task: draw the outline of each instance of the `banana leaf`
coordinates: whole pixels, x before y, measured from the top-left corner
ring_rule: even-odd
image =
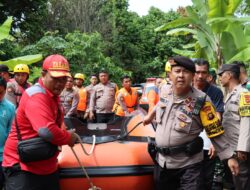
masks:
[[[193,34],[197,34],[197,31],[193,29],[187,28],[175,28],[177,29],[173,29],[167,32],[167,35],[179,36],[180,35],[187,35],[191,33]]]
[[[14,39],[9,33],[11,28],[12,20],[13,22],[13,17],[8,17],[8,18],[0,27],[0,41],[4,39],[14,40],[12,39]]]
[[[250,60],[250,47],[248,47],[244,49],[238,53],[228,61],[228,63],[232,63],[234,61],[238,61],[249,62]]]
[[[177,19],[161,26],[156,28],[155,31],[157,32],[161,31],[165,31],[165,30],[174,28],[186,25],[191,23],[192,21],[192,19],[187,17],[183,17],[178,19]]]
[[[34,55],[30,55],[19,57],[5,61],[0,61],[0,64],[3,64],[8,66],[10,70],[13,70],[16,65],[19,64],[25,64],[29,65],[37,62],[43,59],[43,58],[42,54],[38,54]]]

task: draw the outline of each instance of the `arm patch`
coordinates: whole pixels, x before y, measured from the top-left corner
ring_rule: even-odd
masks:
[[[250,117],[250,92],[242,92],[240,95],[240,99],[239,112],[240,116]]]
[[[206,132],[208,137],[211,138],[218,136],[224,133],[224,130],[222,126],[220,121],[217,116],[216,113],[214,106],[208,101],[206,101],[200,112],[200,116],[202,124]]]

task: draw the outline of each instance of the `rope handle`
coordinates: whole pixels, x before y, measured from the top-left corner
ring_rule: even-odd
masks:
[[[91,187],[87,190],[101,190],[101,188],[94,186],[94,185],[87,172],[85,168],[81,162],[73,147],[71,147],[71,149],[77,161],[86,177],[90,186]],[[89,156],[93,153],[95,147],[96,139],[95,135],[93,135],[93,141],[92,146],[89,152],[86,151],[85,147],[84,147],[82,142],[80,136],[76,134],[78,141],[79,139],[80,145],[84,153]]]
[[[96,143],[96,136],[95,135],[91,136],[93,137],[93,142],[91,148],[89,152],[88,153],[83,145],[83,143],[79,135],[75,133],[79,142],[80,142],[80,145],[84,153],[89,156],[93,153]]]

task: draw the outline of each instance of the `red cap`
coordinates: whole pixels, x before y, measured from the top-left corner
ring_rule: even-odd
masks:
[[[55,55],[51,55],[47,57],[46,57],[43,63],[43,70],[48,71],[52,77],[62,77],[66,76],[70,77],[71,76],[69,71],[69,64],[67,60],[67,59],[62,56],[58,54],[53,54]]]

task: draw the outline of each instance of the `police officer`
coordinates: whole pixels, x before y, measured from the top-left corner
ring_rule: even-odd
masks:
[[[234,174],[237,175],[238,171],[238,163],[233,157],[233,152],[225,140],[224,131],[215,113],[215,109],[212,105],[210,98],[208,97],[202,92],[192,87],[191,85],[195,71],[195,66],[192,60],[185,57],[175,56],[171,65],[171,70],[170,77],[172,82],[172,86],[166,85],[162,86],[159,102],[152,112],[145,116],[144,120],[144,124],[148,124],[156,116],[157,127],[155,136],[156,144],[155,150],[157,150],[156,161],[158,163],[155,167],[154,174],[155,185],[157,190],[170,189],[170,190],[179,189],[199,190],[201,166],[201,162],[203,158],[203,142],[199,135],[203,128],[205,129],[208,136],[214,144],[219,156],[222,160],[230,158],[228,163]]]
[[[95,87],[98,82],[98,79],[96,75],[97,74],[91,74],[90,79],[90,84],[85,88],[87,92],[87,107],[84,118],[87,119],[85,118],[89,118],[89,108],[91,95],[93,94],[94,90],[94,85]],[[95,116],[96,112],[95,107],[93,111],[93,112]],[[94,120],[91,121],[94,122],[95,122],[95,118]]]
[[[241,190],[250,189],[250,160],[246,158],[250,156],[245,152],[249,152],[246,148],[242,142],[246,140],[244,136],[248,134],[242,134],[241,139],[239,136],[240,130],[246,131],[250,128],[250,124],[249,105],[250,105],[249,98],[249,94],[245,88],[241,85],[239,75],[240,77],[240,67],[236,64],[225,64],[221,66],[218,72],[220,82],[223,87],[225,87],[228,92],[225,102],[225,111],[223,115],[222,125],[225,129],[225,133],[231,146],[234,151],[238,150],[240,151],[238,154],[240,159],[239,163],[240,167],[240,171],[238,176],[233,177],[236,189]],[[242,152],[246,153],[244,154]]]
[[[99,77],[100,83],[95,86],[94,89],[92,96],[91,94],[90,105],[90,111],[89,116],[90,120],[94,120],[94,109],[96,109],[96,117],[97,123],[107,123],[113,119],[114,117],[112,110],[115,100],[115,95],[118,89],[118,88],[116,84],[109,81],[109,75],[107,71],[103,70],[99,72]]]
[[[66,84],[64,89],[60,95],[60,101],[64,109],[64,115],[68,117],[72,117],[77,115],[77,108],[79,101],[79,95],[77,90],[73,88],[73,78],[68,76]]]
[[[248,161],[248,163],[250,159],[249,155],[250,151],[250,137],[249,133],[250,127],[250,120],[248,119],[246,120],[245,118],[245,123],[247,127],[241,127],[240,130],[238,146],[237,145],[238,158],[243,161]],[[250,117],[250,103],[249,99],[250,95],[250,83],[249,81],[246,85],[246,87],[247,91],[242,93],[241,95],[240,102],[241,107],[240,108],[240,114],[243,118],[246,117]],[[243,100],[247,100],[248,98],[248,101],[243,102]]]
[[[7,84],[7,89],[5,97],[10,101],[17,107],[18,107],[20,100],[24,91],[32,85],[28,82],[28,80],[30,71],[28,66],[25,64],[19,64],[14,67],[14,79],[11,79]]]

